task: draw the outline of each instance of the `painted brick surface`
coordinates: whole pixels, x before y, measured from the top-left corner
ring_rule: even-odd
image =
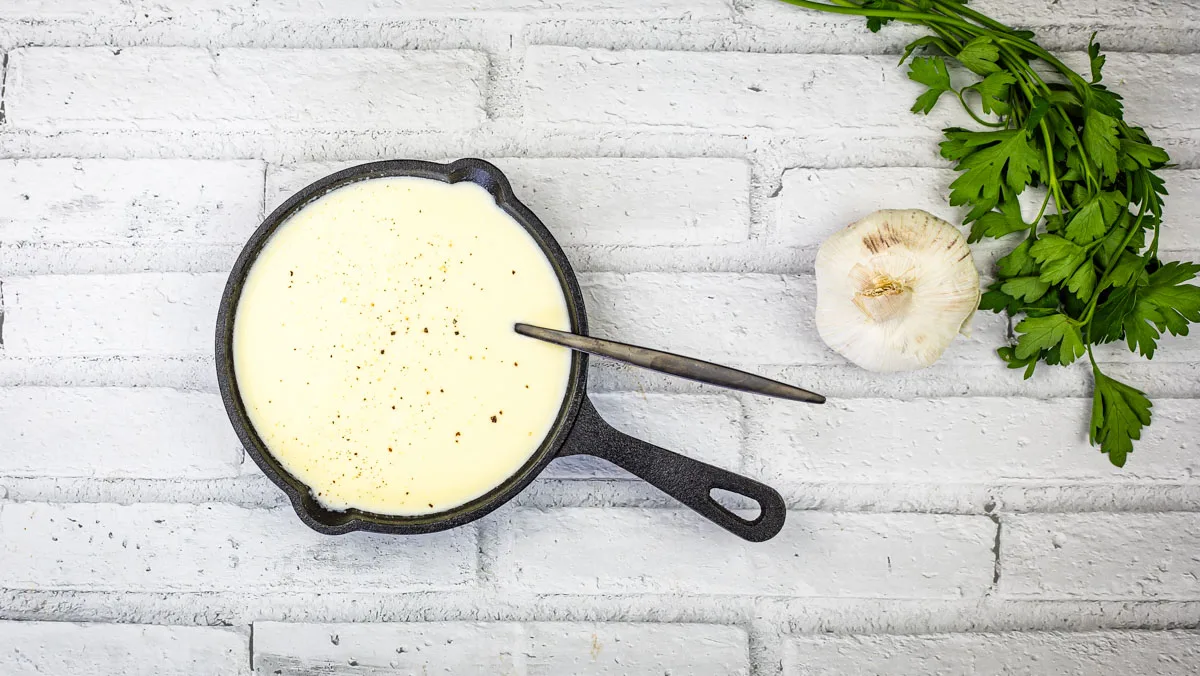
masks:
[[[613,593],[695,593],[892,598],[965,598],[981,596],[990,584],[994,525],[987,518],[936,515],[791,513],[785,529],[774,540],[758,545],[745,543],[690,512],[670,510],[598,509],[564,509],[547,511],[519,510],[511,516],[510,535],[500,557],[506,585],[519,589],[556,593],[598,594]]]
[[[0,161],[0,242],[71,242],[162,243],[171,246],[192,243],[217,244],[242,244],[257,225],[262,205],[261,178],[265,167],[258,161],[120,160],[50,159]]]
[[[1200,596],[1200,516],[1194,513],[1097,514],[1029,514],[1006,517],[1002,520],[1002,545],[1000,553],[1000,590],[1005,596],[1027,598],[1142,599],[1192,599]]]
[[[895,676],[946,676],[969,673],[984,676],[1011,674],[1060,674],[1064,676],[1086,676],[1099,673],[1132,673],[1180,676],[1193,673],[1200,662],[1200,637],[1193,631],[1148,632],[1144,631],[1105,631],[1076,633],[1054,632],[903,636],[797,636],[787,640],[783,671],[790,676],[851,676],[886,673]]]
[[[519,674],[518,665],[524,658],[521,647],[522,627],[515,623],[478,623],[456,622],[365,624],[309,624],[263,622],[254,624],[255,638],[254,670],[256,674],[295,676],[317,673],[334,675],[360,673],[383,674],[458,673]]]
[[[744,161],[729,159],[587,158],[487,158],[507,175],[517,197],[528,206],[565,247],[584,245],[694,245],[741,241],[747,237],[749,226],[749,167]],[[309,183],[357,162],[269,166],[267,184],[267,204],[272,209]],[[444,162],[454,158],[434,158]]]
[[[512,674],[522,676],[552,676],[568,674],[603,676],[637,673],[678,673],[719,676],[749,674],[747,634],[739,628],[692,624],[578,623],[477,623],[290,624],[266,622],[255,624],[255,670],[261,674],[298,675],[302,674],[411,673],[435,672]]]
[[[216,395],[159,388],[53,388],[21,387],[0,389],[0,475],[33,476],[62,476],[201,479],[235,476],[240,472],[243,459],[241,446],[227,421],[223,405]],[[127,416],[135,412],[136,420],[132,425]]]
[[[119,16],[123,18],[130,18],[132,14],[129,7],[118,0],[13,0],[0,7],[0,19],[39,19],[43,20],[66,19],[93,19],[103,16]]]
[[[907,111],[920,89],[897,68],[893,57],[584,50],[553,47],[534,47],[527,52],[523,77],[525,114],[532,119],[556,123],[742,129],[834,130],[894,126],[894,116]],[[966,123],[965,114],[942,106],[926,119],[906,120],[910,128],[939,128],[949,123]],[[862,91],[871,91],[871,106],[858,105]]]
[[[358,533],[335,538],[315,533],[299,522],[291,508],[249,509],[227,505],[145,504],[129,505],[9,503],[0,505],[0,587],[16,589],[91,590],[159,592],[176,591],[314,591],[421,590],[458,588],[474,583],[476,553],[474,531],[468,527],[422,539],[419,548],[402,538]]]
[[[1177,2],[1169,0],[1151,0],[1146,2],[1126,3],[1119,0],[1060,0],[1051,4],[1035,0],[979,0],[971,3],[974,9],[1009,24],[1036,28],[1043,31],[1066,25],[1086,27],[1090,30],[1132,25],[1161,27],[1167,25],[1193,26],[1198,20],[1195,13],[1200,7],[1192,0]],[[779,29],[793,29],[812,28],[838,20],[832,16],[803,11],[774,0],[747,0],[746,17],[757,25]],[[856,17],[849,19],[857,29],[862,30],[862,19]]]
[[[3,280],[5,353],[12,356],[40,356],[146,354],[211,354],[216,311],[226,275],[148,274],[120,275],[41,276]]]
[[[66,128],[226,129],[460,129],[473,127],[483,120],[482,101],[485,89],[486,59],[478,53],[377,50],[287,50],[153,48],[117,49],[20,48],[9,55],[6,103],[8,123],[16,128],[50,130]]]
[[[826,480],[839,481],[981,481],[1043,479],[1106,479],[1118,481],[1157,479],[1186,481],[1199,470],[1197,455],[1200,433],[1193,400],[1158,400],[1153,408],[1155,417],[1125,469],[1118,469],[1088,444],[1086,427],[1092,403],[1090,399],[1058,399],[1041,402],[1033,399],[981,397],[900,401],[870,398],[833,401],[819,409],[777,400],[747,400],[748,451],[758,476],[777,482]]]
[[[627,19],[718,19],[732,16],[731,0],[701,0],[689,3],[661,0],[642,2],[635,0],[604,0],[579,7],[575,7],[551,0],[504,0],[485,2],[474,0],[451,0],[435,3],[418,0],[403,0],[381,4],[367,0],[353,0],[331,3],[315,0],[268,0],[249,7],[234,0],[158,0],[148,7],[168,16],[192,13],[211,13],[264,20],[286,20],[327,21],[350,20],[379,21],[418,18],[464,18],[493,19],[509,16],[534,19],[590,18],[601,19],[617,16]]]
[[[235,628],[62,623],[56,622],[0,622],[0,672],[8,676],[31,676],[35,674],[70,674],[74,676],[229,676],[241,673],[249,660],[248,631]]]

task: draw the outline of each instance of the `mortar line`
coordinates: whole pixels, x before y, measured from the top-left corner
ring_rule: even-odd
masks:
[[[780,652],[784,634],[780,630],[778,623],[752,619],[743,624],[738,624],[746,631],[747,639],[747,648],[750,676],[779,676],[782,668]],[[755,613],[759,611],[756,606]]]
[[[642,18],[627,21],[598,18],[574,20],[567,16],[530,17],[539,45],[603,49],[655,49],[661,51],[689,51],[812,54],[833,51],[839,54],[900,54],[904,36],[886,31],[873,35],[860,23],[843,35],[815,36],[805,28],[820,23],[821,17],[792,8],[796,17],[812,17],[812,22],[801,20],[791,29],[760,25],[746,18],[744,8],[738,7],[729,16],[699,20]],[[133,47],[137,46],[190,47],[309,48],[313,49],[346,47],[344,35],[328,29],[340,21],[335,17],[312,21],[233,16],[197,30],[180,21],[103,20],[86,26],[77,21],[61,21],[50,33],[23,19],[0,20],[0,47],[23,45],[74,47]],[[1106,53],[1146,52],[1185,55],[1196,53],[1195,43],[1186,39],[1198,29],[1195,22],[1178,26],[1166,21],[1130,27],[1113,21],[1099,26],[1079,15],[1060,26],[1047,22],[1032,26],[1043,46],[1057,52],[1084,51],[1089,33],[1100,29]],[[487,20],[461,15],[437,18],[403,17],[379,20],[343,19],[340,23],[352,29],[361,47],[439,49],[479,48],[474,39],[457,35],[486,25]],[[506,19],[526,18],[515,11]],[[452,30],[467,23],[468,29]]]
[[[1001,575],[1001,542],[1002,522],[998,515],[990,513],[986,515],[992,520],[995,525],[996,530],[993,549],[994,557],[994,566],[992,584],[992,593],[999,593],[999,583]]]
[[[1072,631],[1167,630],[1200,630],[1200,601],[1140,599],[1115,600],[1013,599],[977,598],[956,600],[940,598],[902,599],[839,597],[772,597],[695,593],[658,594],[640,593],[606,596],[584,594],[534,595],[497,599],[480,592],[403,592],[399,591],[327,592],[292,590],[258,594],[235,590],[200,592],[47,591],[0,588],[0,620],[152,624],[171,626],[232,626],[226,622],[206,624],[195,619],[194,610],[200,603],[239,624],[266,621],[317,623],[457,622],[699,624],[754,628],[761,636],[832,634],[898,635],[1024,631],[1061,631],[1064,617],[1078,622]]]
[[[0,60],[0,127],[6,123],[6,103],[5,99],[7,82],[9,52],[5,52]]]
[[[265,160],[260,160],[262,163],[262,190],[260,194],[260,201],[258,217],[260,223],[265,220],[267,213],[267,198],[270,168],[270,163]]]
[[[751,434],[750,429],[750,417],[747,407],[747,402],[749,395],[738,393],[733,398],[738,402],[739,424],[739,444],[738,461],[739,459],[738,471],[744,473],[751,467],[750,438]]]
[[[748,199],[749,219],[748,241],[757,242],[760,246],[771,247],[769,239],[776,234],[779,206],[775,199],[780,193],[782,188],[783,171],[778,152],[769,147],[749,148],[745,158],[750,170]]]

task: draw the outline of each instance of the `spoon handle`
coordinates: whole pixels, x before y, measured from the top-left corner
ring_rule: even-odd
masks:
[[[739,370],[692,358],[642,347],[565,332],[517,322],[513,328],[518,334],[588,353],[613,359],[651,370],[721,387],[783,399],[820,404],[827,400],[824,396],[799,388]]]

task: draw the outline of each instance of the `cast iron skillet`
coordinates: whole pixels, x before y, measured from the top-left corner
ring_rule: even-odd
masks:
[[[542,222],[515,197],[507,179],[495,166],[478,159],[463,159],[447,164],[410,160],[374,162],[340,171],[308,185],[270,214],[250,238],[232,269],[220,303],[216,326],[216,367],[221,395],[233,426],[244,447],[265,474],[286,493],[301,520],[316,531],[332,535],[359,530],[395,534],[423,534],[459,526],[480,518],[516,496],[556,457],[583,454],[597,456],[626,469],[736,535],[753,542],[767,541],[781,530],[787,512],[780,494],[766,485],[658,447],[619,432],[601,418],[586,395],[587,354],[573,351],[567,392],[551,430],[532,457],[514,474],[488,493],[464,505],[434,514],[408,517],[381,515],[356,510],[330,511],[316,502],[307,486],[288,473],[271,454],[252,426],[239,394],[232,358],[233,322],[244,281],[259,252],[277,228],[304,205],[343,185],[372,178],[406,176],[451,182],[470,181],[491,192],[499,206],[527,230],[540,246],[555,270],[565,296],[573,332],[586,335],[587,325],[584,303],[576,277],[561,248]],[[716,488],[749,497],[760,505],[760,514],[752,520],[742,518],[716,502],[710,493]]]

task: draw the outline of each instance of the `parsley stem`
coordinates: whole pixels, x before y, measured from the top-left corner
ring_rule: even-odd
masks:
[[[1066,202],[1062,194],[1058,179],[1054,161],[1052,140],[1045,119],[1038,123],[1042,133],[1047,157],[1047,168],[1049,192],[1053,192],[1057,210],[1059,214],[1064,214],[1068,212],[1071,205],[1067,204],[1068,209],[1064,210],[1063,206]],[[1040,218],[1035,223],[1035,227]]]
[[[1148,206],[1144,200],[1140,205],[1138,214],[1121,244],[1114,254],[1097,284],[1095,290],[1090,298],[1084,318],[1080,320],[1080,325],[1089,325],[1094,314],[1100,295],[1106,288],[1106,284],[1120,259],[1121,255],[1137,233],[1142,231],[1142,223]]]
[[[1040,207],[1039,211],[1032,222],[1032,231],[1036,232],[1038,226],[1046,210],[1053,192],[1048,189]],[[1053,173],[1052,175],[1052,181],[1054,180]]]
[[[1003,121],[997,122],[990,122],[983,119],[977,115],[966,101],[962,93],[968,88],[964,88],[959,90],[953,90],[963,108],[974,121],[980,125],[992,128],[1004,128],[1008,126],[1007,122]]]

